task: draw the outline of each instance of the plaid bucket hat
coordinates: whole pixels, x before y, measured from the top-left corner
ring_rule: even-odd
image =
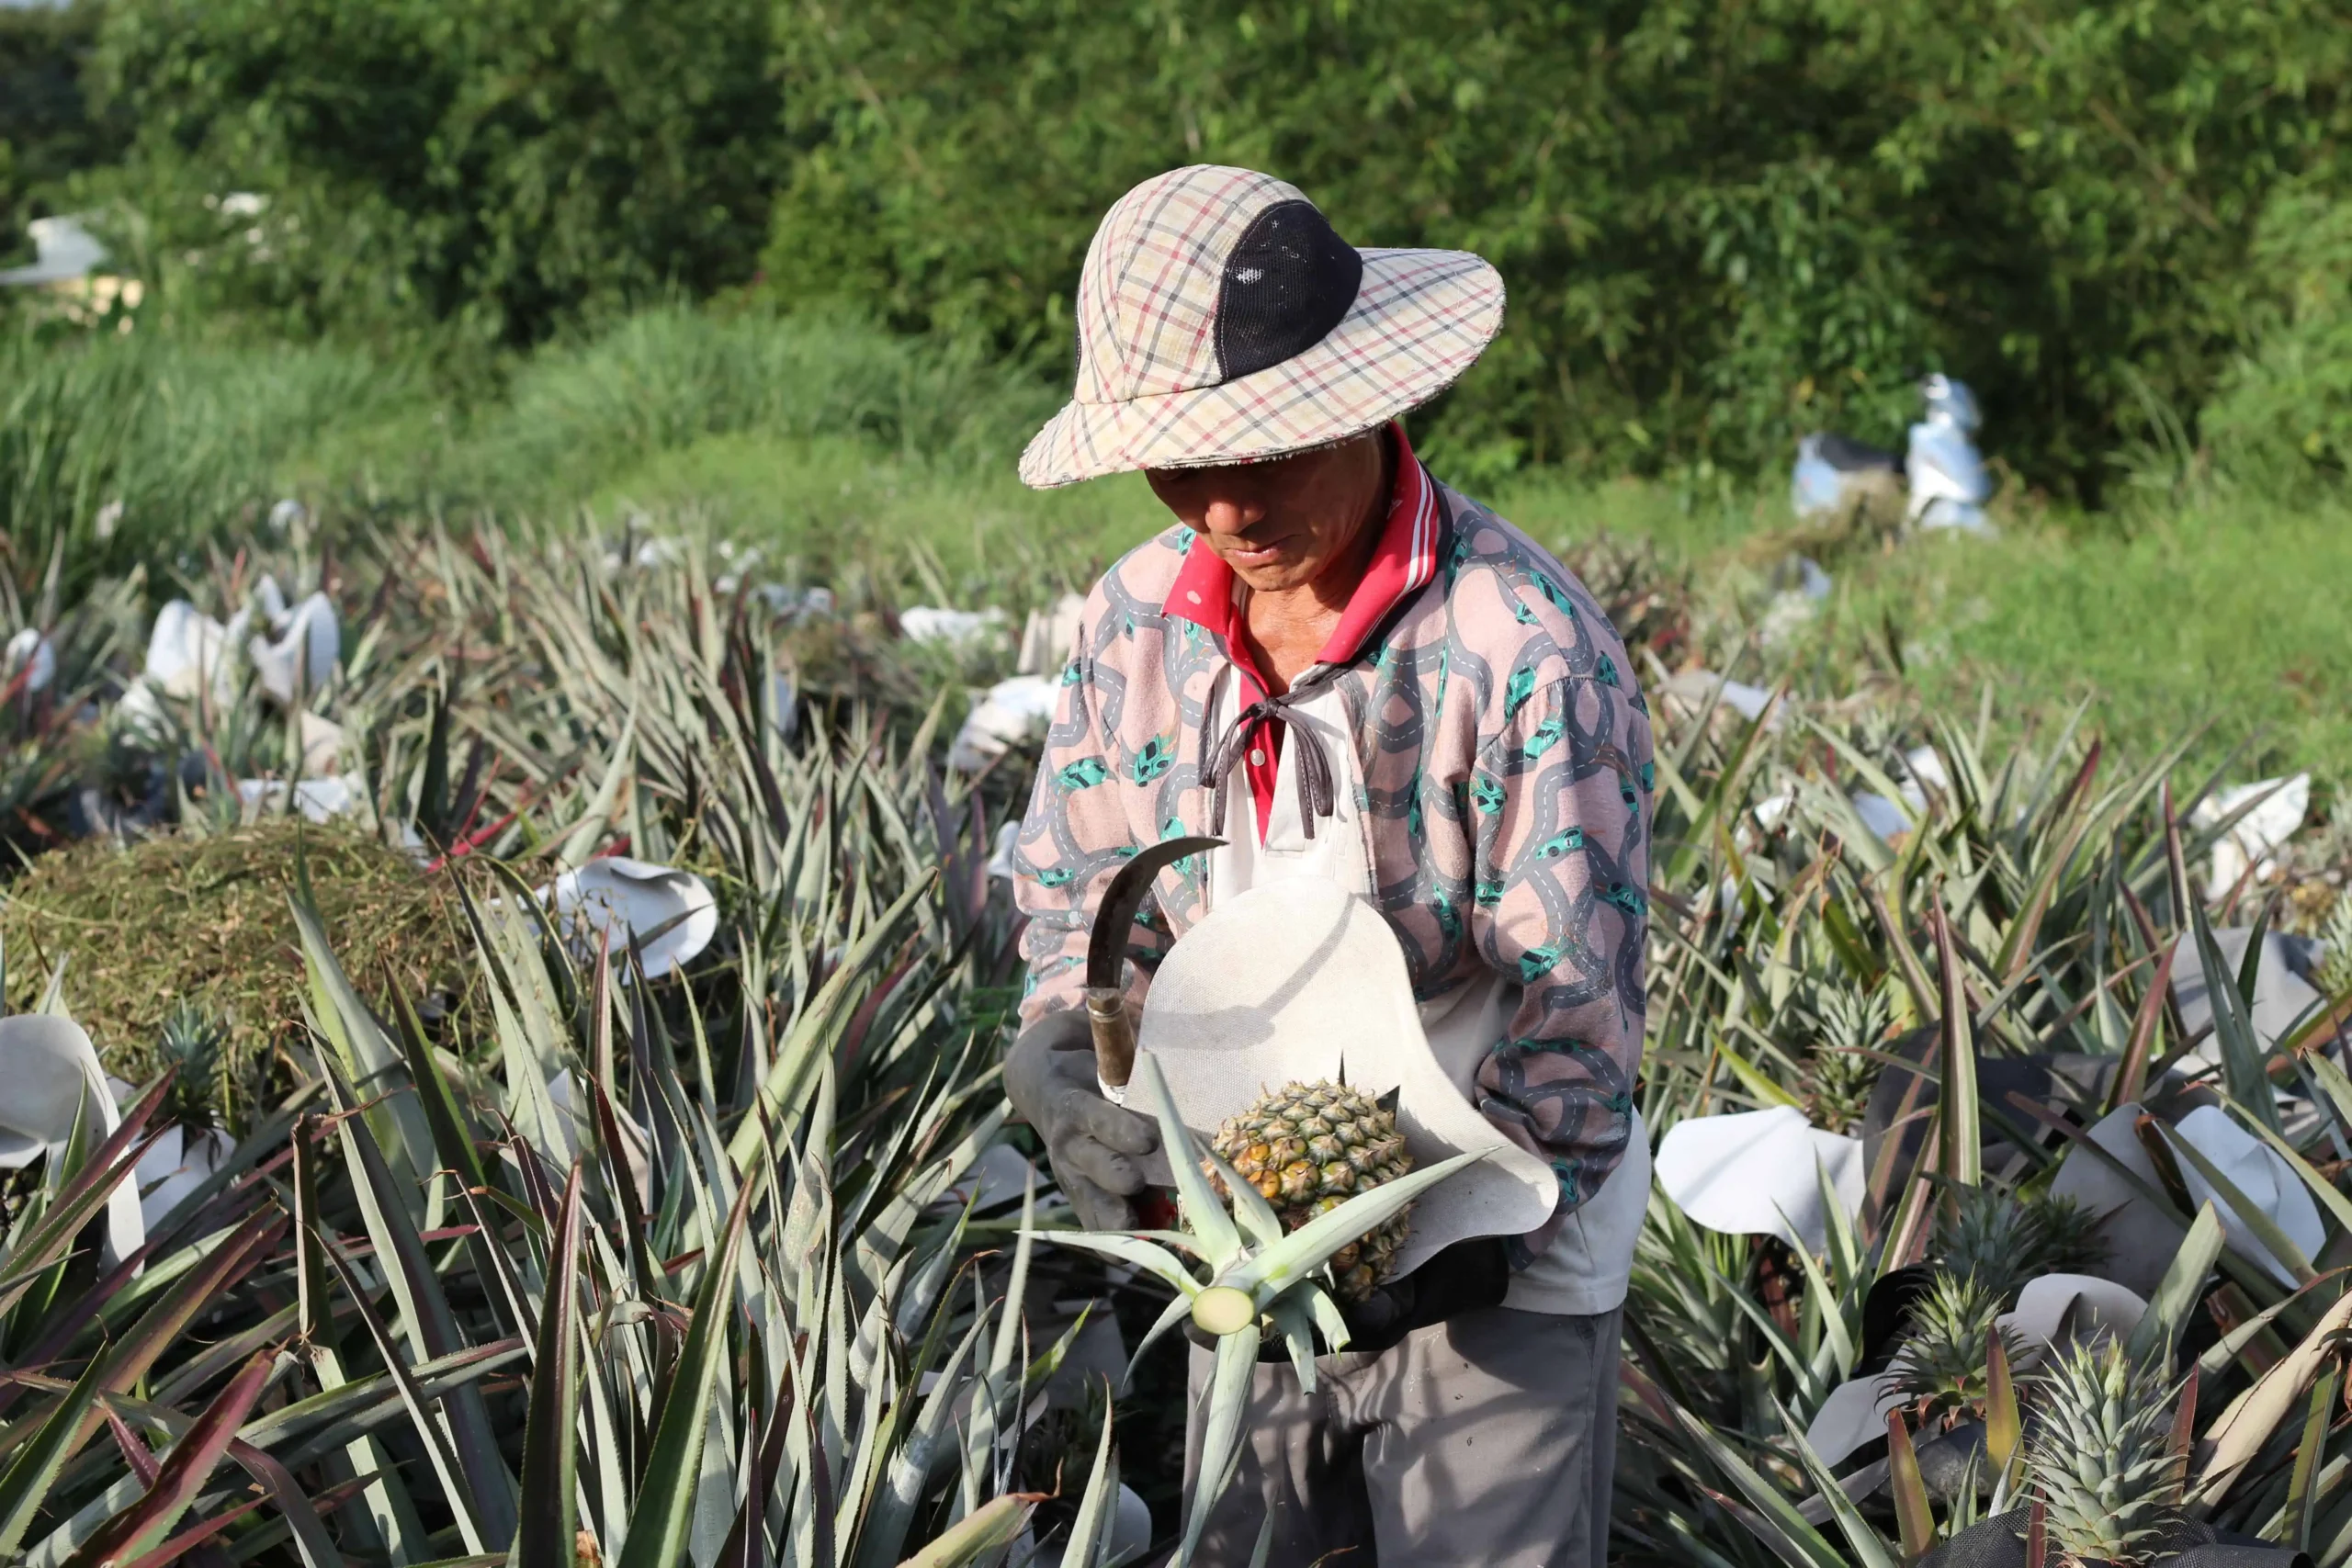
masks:
[[[1091,242],[1077,293],[1079,350],[1074,397],[1030,442],[1019,464],[1023,482],[1044,490],[1129,469],[1201,466],[1269,458],[1345,441],[1428,401],[1463,375],[1500,328],[1504,304],[1503,280],[1486,260],[1463,251],[1352,248],[1295,186],[1250,170],[1202,164],[1163,173],[1128,191],[1107,213]]]

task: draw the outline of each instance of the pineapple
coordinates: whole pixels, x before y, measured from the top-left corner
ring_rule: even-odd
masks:
[[[158,1051],[162,1066],[178,1069],[164,1111],[168,1120],[192,1131],[209,1129],[219,1122],[217,1098],[219,1071],[232,1032],[229,1019],[185,999],[173,1007],[163,1021]]]
[[[2071,1200],[2039,1195],[2022,1199],[1986,1186],[1959,1190],[1955,1206],[1938,1219],[1931,1253],[1942,1269],[1953,1275],[1973,1275],[2006,1304],[2027,1281],[2049,1272],[2083,1272],[2105,1257],[2095,1216]]]
[[[1804,1085],[1806,1115],[1816,1126],[1836,1133],[1847,1133],[1863,1122],[1882,1065],[1861,1052],[1880,1048],[1893,1013],[1885,985],[1868,990],[1823,983],[1816,990],[1813,1011],[1821,1032],[1807,1065]]]
[[[2041,1377],[2040,1417],[2029,1440],[2029,1463],[2036,1494],[2045,1505],[2049,1537],[2069,1564],[2145,1562],[2175,1516],[2181,1462],[2169,1444],[2175,1415],[2173,1387],[2160,1367],[2137,1361],[2112,1339],[2066,1354]]]
[[[2352,888],[2340,895],[2320,929],[2319,938],[2325,952],[2314,974],[2321,989],[2331,998],[2352,994]]]
[[[1285,1231],[1295,1231],[1313,1218],[1338,1207],[1351,1197],[1397,1179],[1412,1168],[1402,1134],[1396,1131],[1393,1095],[1375,1100],[1343,1085],[1322,1081],[1310,1084],[1290,1082],[1223,1123],[1211,1142],[1215,1150],[1279,1213]],[[1409,1206],[1333,1256],[1329,1264],[1338,1298],[1361,1302],[1389,1275],[1409,1228]],[[1210,1176],[1220,1198],[1230,1199],[1212,1167]]]
[[[1206,1267],[1206,1277],[1148,1233],[1054,1232],[1056,1241],[1146,1269],[1178,1292],[1136,1347],[1137,1359],[1162,1334],[1184,1319],[1214,1340],[1215,1363],[1195,1448],[1199,1460],[1180,1560],[1190,1559],[1210,1510],[1235,1472],[1243,1421],[1250,1407],[1250,1371],[1270,1341],[1286,1349],[1302,1393],[1315,1393],[1317,1345],[1344,1350],[1351,1332],[1335,1298],[1370,1292],[1392,1267],[1406,1233],[1405,1213],[1418,1194],[1476,1161],[1476,1153],[1459,1153],[1413,1170],[1396,1124],[1394,1096],[1377,1101],[1335,1083],[1288,1084],[1227,1122],[1216,1139],[1222,1159],[1207,1155],[1180,1117],[1157,1060],[1147,1051],[1136,1059],[1136,1086],[1158,1122],[1178,1190],[1186,1232],[1168,1237]]]
[[[1894,1387],[1908,1398],[1924,1402],[1926,1418],[1958,1415],[1982,1406],[1987,1393],[1988,1345],[2003,1305],[2001,1296],[1973,1275],[1938,1271],[1928,1293],[1911,1307],[1908,1325],[1890,1375]],[[2026,1353],[2022,1340],[2002,1329],[2002,1344],[2013,1366]]]

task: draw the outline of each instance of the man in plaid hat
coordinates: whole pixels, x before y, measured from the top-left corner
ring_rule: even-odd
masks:
[[[1304,1564],[1345,1549],[1350,1562],[1551,1568],[1603,1562],[1613,1460],[1620,1314],[1648,1188],[1648,1146],[1633,1100],[1642,1034],[1652,736],[1623,647],[1585,586],[1525,534],[1427,473],[1397,421],[1459,378],[1501,326],[1504,288],[1492,266],[1468,253],[1351,247],[1295,187],[1246,169],[1191,166],[1148,180],[1114,205],[1091,241],[1079,288],[1077,391],[1023,454],[1023,479],[1041,489],[1139,468],[1175,524],[1120,559],[1091,591],[1014,860],[1028,966],[1023,1032],[1006,1059],[1007,1094],[1045,1139],[1057,1182],[1090,1228],[1132,1228],[1156,1129],[1102,1092],[1080,1002],[1092,910],[1119,863],[1145,844],[1204,831],[1228,842],[1161,875],[1140,924],[1130,997],[1140,1007],[1161,953],[1222,903],[1291,877],[1331,883],[1376,908],[1401,951],[1429,1049],[1463,1093],[1536,1171],[1533,1229],[1457,1241],[1349,1311],[1351,1347],[1321,1361],[1312,1397],[1286,1364],[1258,1367],[1240,1472],[1211,1522],[1201,1562],[1243,1564],[1271,1513],[1274,1563]]]

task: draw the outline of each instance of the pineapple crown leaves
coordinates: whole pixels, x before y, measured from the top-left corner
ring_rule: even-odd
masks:
[[[2352,887],[2340,894],[2318,932],[2324,953],[2315,975],[2324,993],[2333,998],[2352,994]]]
[[[1988,1346],[1997,1332],[2009,1363],[2016,1364],[2027,1354],[2022,1338],[1998,1325],[2003,1297],[1975,1275],[1939,1271],[1927,1294],[1912,1306],[1907,1328],[1889,1376],[1893,1386],[1907,1398],[1924,1402],[1930,1416],[1982,1405],[1988,1394]]]
[[[1849,1054],[1878,1046],[1891,1025],[1893,1013],[1889,981],[1883,979],[1873,987],[1864,987],[1824,983],[1817,987],[1813,1010],[1821,1030],[1820,1045],[1832,1051]]]
[[[218,1119],[215,1100],[218,1070],[231,1037],[232,1024],[224,1015],[185,1000],[175,1004],[163,1021],[158,1051],[164,1066],[177,1069],[164,1112],[170,1120],[187,1127],[211,1127]]]
[[[2028,1437],[2028,1458],[2034,1495],[2045,1505],[2048,1532],[2069,1562],[2133,1563],[2146,1561],[2153,1544],[2176,1516],[2182,1461],[2172,1443],[2177,1386],[2160,1362],[2135,1358],[2111,1338],[2060,1355],[2036,1380],[2038,1416]]]
[[[1862,1121],[1883,1064],[1871,1053],[1880,1047],[1893,1019],[1890,984],[1884,980],[1871,987],[1846,986],[1824,979],[1814,987],[1809,1009],[1818,1035],[1804,1068],[1807,1117],[1827,1130],[1841,1131]]]
[[[1930,1251],[1944,1272],[1956,1276],[1974,1275],[2006,1303],[2024,1283],[2043,1274],[2084,1271],[2102,1260],[2106,1249],[2098,1238],[2096,1216],[2072,1200],[2039,1194],[2022,1198],[1988,1187],[1955,1189],[1953,1205],[1938,1219]]]

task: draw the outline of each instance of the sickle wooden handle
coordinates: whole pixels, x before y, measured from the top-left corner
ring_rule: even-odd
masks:
[[[1101,1083],[1112,1091],[1124,1090],[1132,1075],[1136,1051],[1136,1036],[1123,991],[1113,987],[1088,987],[1084,997]],[[1122,1097],[1114,1091],[1113,1098],[1119,1100]]]

